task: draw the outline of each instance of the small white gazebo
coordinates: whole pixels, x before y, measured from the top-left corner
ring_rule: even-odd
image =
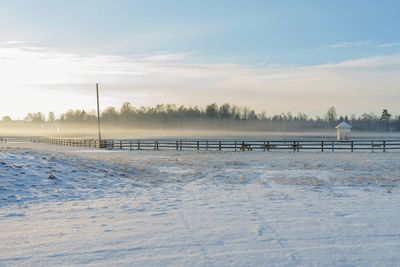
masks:
[[[343,121],[338,125],[334,128],[336,128],[336,136],[338,141],[346,141],[350,140],[351,136],[351,130],[352,126],[351,126],[347,123]]]

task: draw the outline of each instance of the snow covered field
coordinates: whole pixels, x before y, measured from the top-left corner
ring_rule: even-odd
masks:
[[[257,152],[135,151],[130,152],[104,151],[36,144],[3,144],[0,148],[0,266],[211,266],[397,266],[400,260],[400,153],[355,153],[277,152],[269,153]]]

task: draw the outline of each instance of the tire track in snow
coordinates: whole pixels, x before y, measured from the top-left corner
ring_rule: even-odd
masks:
[[[185,227],[185,228],[190,234],[194,241],[195,239],[196,241],[196,245],[198,245],[201,253],[204,260],[204,266],[213,266],[213,265],[209,256],[207,252],[206,247],[203,242],[197,238],[196,238],[194,229],[191,226],[185,215],[184,209],[181,209],[180,213],[182,221]],[[193,206],[195,207],[197,206],[197,202],[194,196],[195,192],[191,190],[189,190],[193,192],[186,192],[190,197],[189,201],[190,200]],[[181,202],[185,203],[183,200]],[[201,179],[201,178],[202,177],[198,178]]]
[[[293,265],[298,265],[301,261],[301,257],[293,250],[288,249],[285,245],[281,236],[275,228],[271,224],[267,224],[265,218],[264,220],[258,211],[259,209],[257,203],[251,195],[247,189],[246,193],[249,206],[247,210],[250,214],[252,221],[256,222],[258,226],[257,233],[258,238],[264,236],[265,232],[269,232],[271,234],[271,238],[265,240],[275,240],[279,248],[276,250],[281,250],[286,251],[286,255]],[[255,190],[251,193],[256,193],[261,190]],[[257,198],[262,200],[262,197],[258,195]],[[257,184],[258,187],[261,186]]]

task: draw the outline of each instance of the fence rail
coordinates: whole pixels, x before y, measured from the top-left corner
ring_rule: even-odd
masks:
[[[32,137],[18,136],[0,136],[0,143],[28,143],[33,141],[33,139]]]
[[[169,140],[162,139],[158,140],[151,140],[141,139],[135,140],[131,139],[127,140],[118,140],[112,139],[99,141],[92,139],[61,139],[33,138],[32,142],[55,144],[59,145],[83,147],[128,150],[199,150],[207,151],[209,150],[220,151],[283,151],[322,151],[320,152],[348,151],[352,152],[357,151],[385,152],[388,151],[400,151],[400,140],[361,140],[341,141],[331,140],[333,141],[321,140],[264,140],[260,141],[254,140],[249,140],[245,141],[241,140]]]

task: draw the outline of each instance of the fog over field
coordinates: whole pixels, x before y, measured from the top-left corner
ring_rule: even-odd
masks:
[[[156,126],[149,128],[120,127],[120,125],[104,124],[101,128],[102,137],[105,139],[161,139],[165,138],[178,139],[182,138],[193,139],[268,139],[305,139],[309,138],[326,139],[330,139],[335,138],[335,129],[295,131],[283,131],[282,127],[268,131],[254,131],[246,129],[216,129],[212,127],[186,128],[157,128]],[[90,124],[31,124],[27,123],[13,124],[0,124],[0,136],[22,136],[31,137],[36,136],[40,137],[61,138],[77,138],[94,139],[98,138],[98,129],[96,125]],[[358,132],[356,131],[351,134],[354,139],[361,138],[378,139],[383,138],[400,139],[400,132],[394,132],[389,133],[385,132],[369,132]]]

